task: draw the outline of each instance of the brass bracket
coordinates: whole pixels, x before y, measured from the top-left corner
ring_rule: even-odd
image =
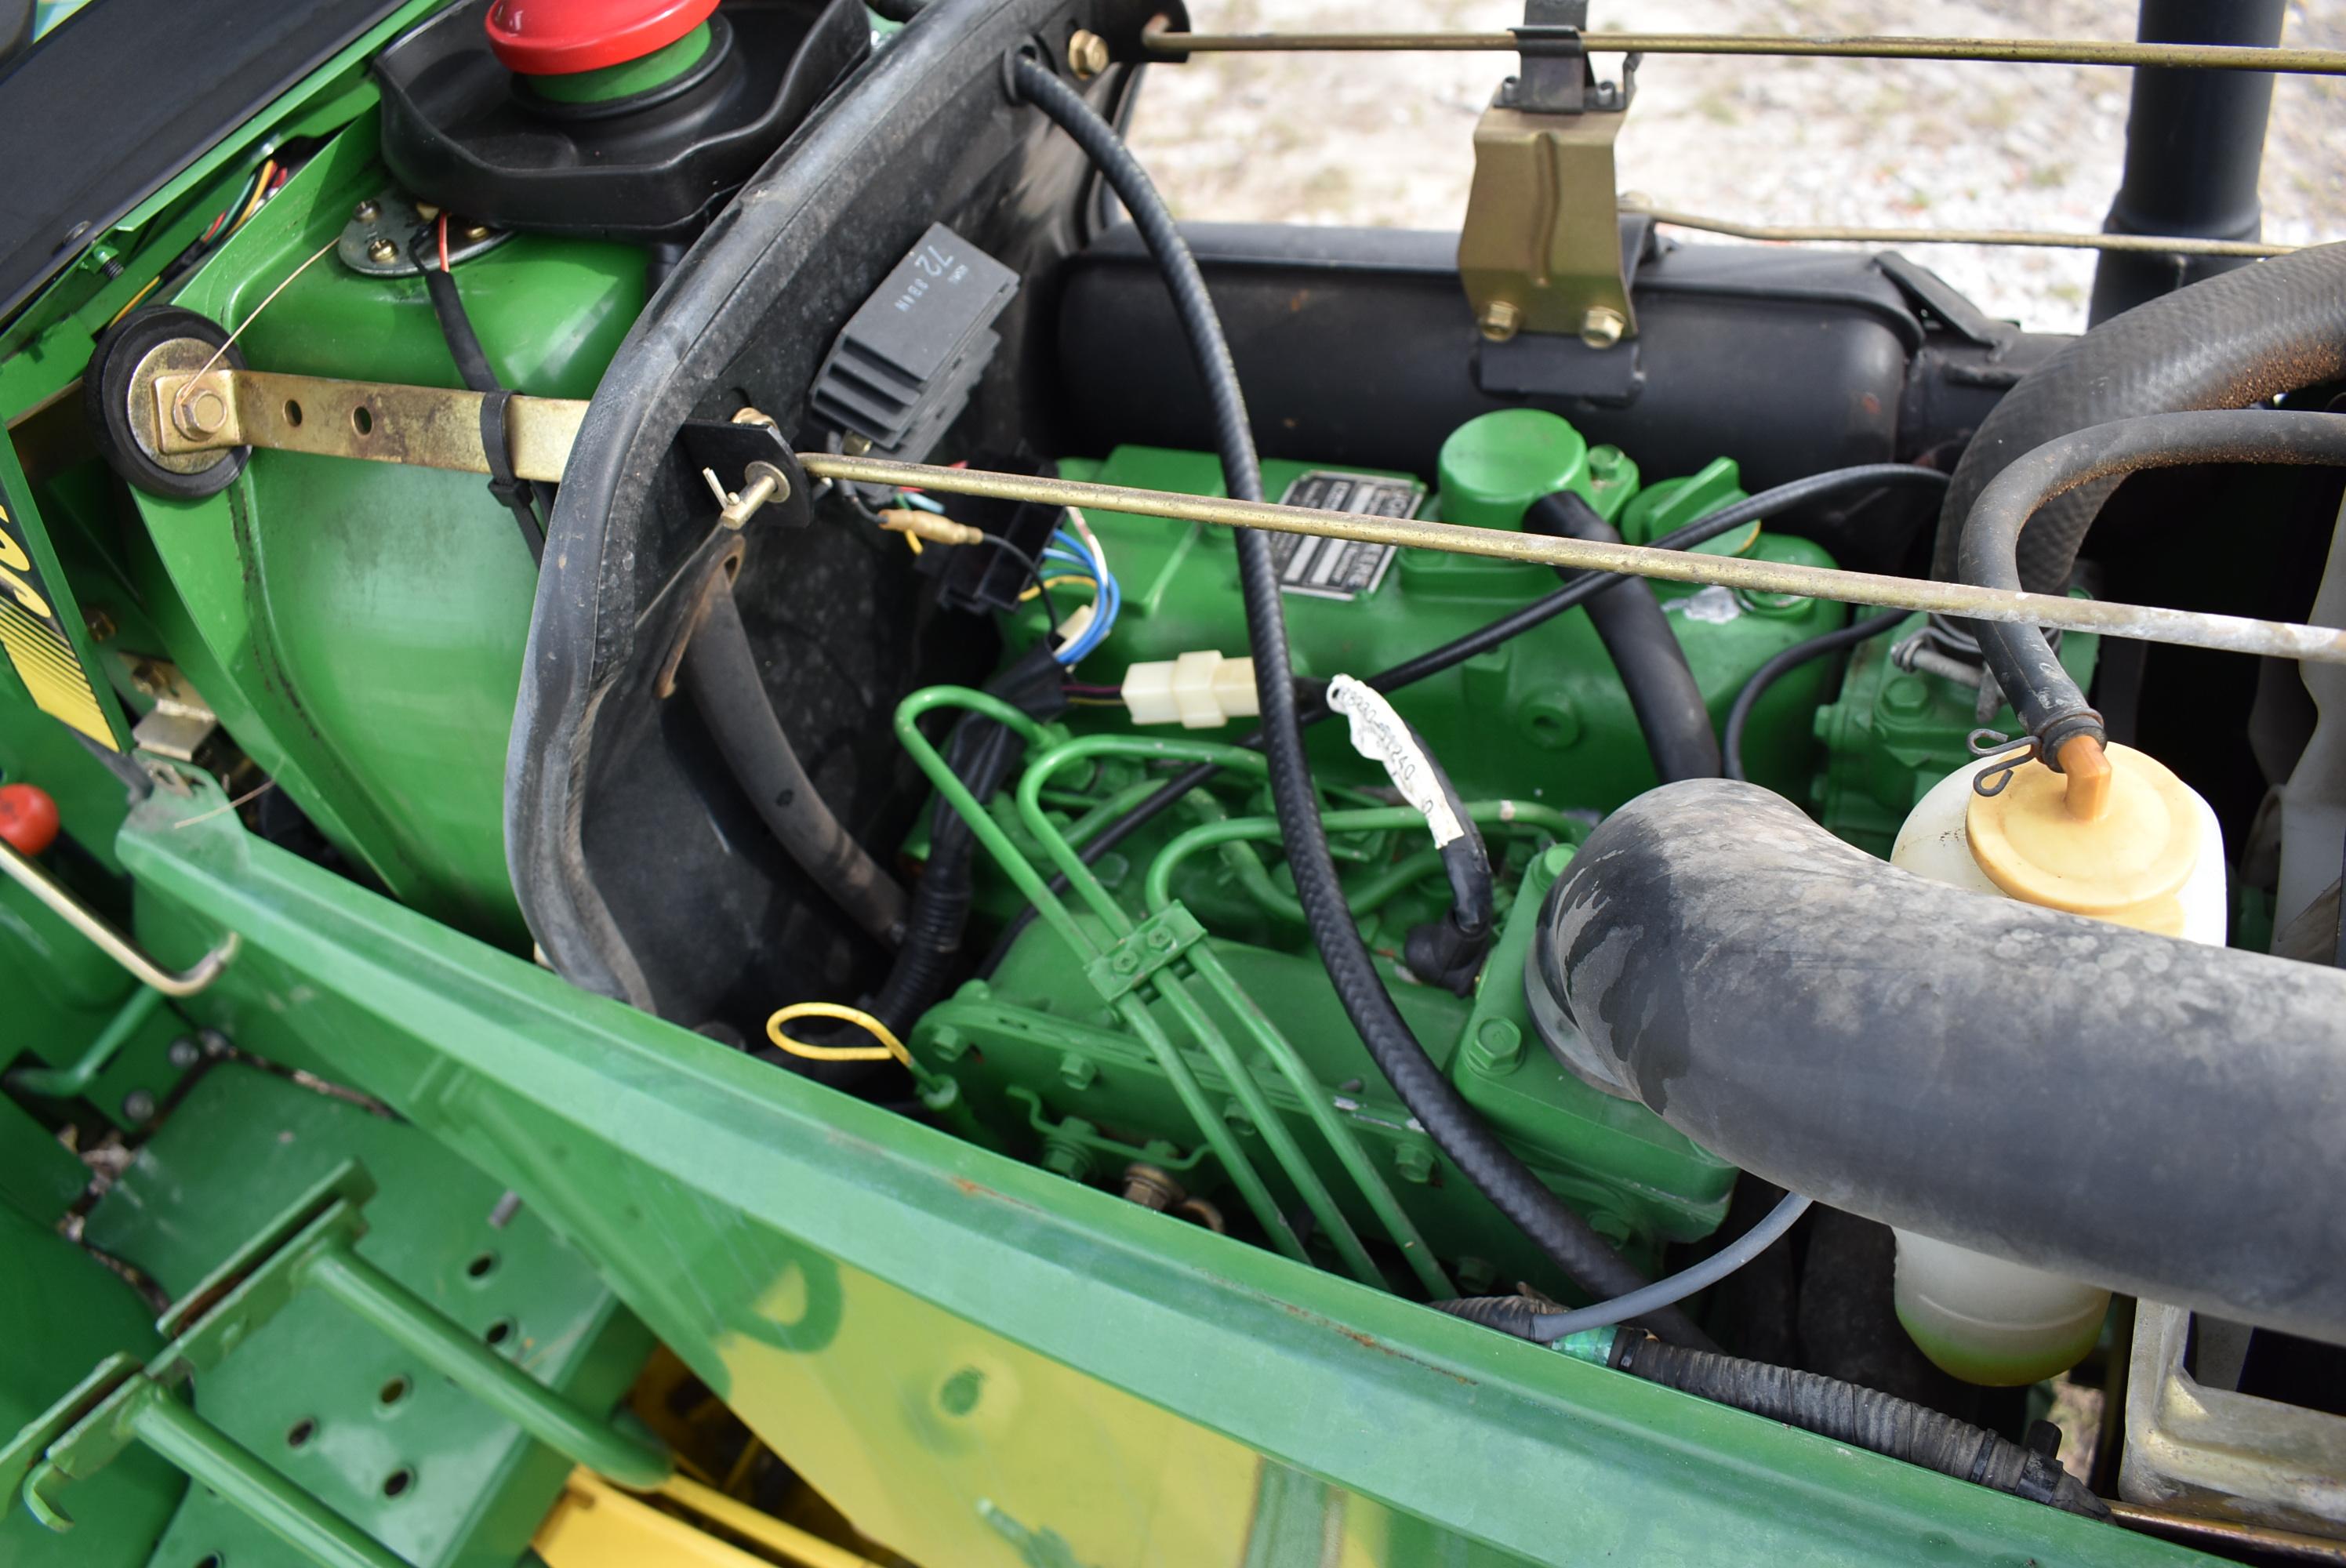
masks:
[[[152,438],[158,455],[173,456],[245,446],[491,474],[482,434],[483,394],[468,391],[282,374],[222,365],[192,378],[183,372],[164,372],[154,377]],[[559,482],[588,406],[585,401],[515,396],[506,405],[506,424],[515,475],[523,480]]]
[[[1527,0],[1525,26],[1516,30],[1524,69],[1502,86],[1474,131],[1475,168],[1458,251],[1460,275],[1479,328],[1489,341],[1504,341],[1523,331],[1578,336],[1594,349],[1608,349],[1637,333],[1619,236],[1614,145],[1633,91],[1636,56],[1627,58],[1620,85],[1596,81],[1580,38],[1586,16],[1586,0]]]

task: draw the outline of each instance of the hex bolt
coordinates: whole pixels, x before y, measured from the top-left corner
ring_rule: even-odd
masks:
[[[1622,313],[1608,307],[1597,306],[1587,311],[1581,324],[1580,334],[1582,341],[1592,348],[1601,350],[1610,349],[1618,343],[1626,334],[1627,323]]]
[[[138,1088],[126,1095],[122,1103],[123,1115],[128,1122],[141,1124],[153,1117],[157,1108],[156,1097],[148,1091]]]
[[[202,1048],[193,1038],[183,1036],[173,1041],[168,1048],[168,1059],[172,1066],[183,1070],[193,1068],[202,1058]]]
[[[842,454],[852,457],[859,457],[869,453],[872,446],[872,438],[860,433],[849,432],[842,437]]]
[[[474,224],[468,226],[463,232],[463,237],[465,240],[476,243],[487,239],[492,232],[488,226],[481,224]]]
[[[1098,76],[1110,63],[1108,46],[1101,36],[1088,30],[1078,29],[1071,36],[1067,46],[1066,60],[1071,74],[1079,81],[1087,81]]]
[[[1092,1061],[1075,1052],[1063,1053],[1059,1064],[1059,1074],[1062,1081],[1069,1089],[1080,1092],[1088,1088],[1097,1078],[1097,1067]]]
[[[366,253],[370,260],[379,265],[390,265],[398,260],[398,249],[391,239],[382,237],[374,237],[367,245]]]
[[[372,199],[362,199],[355,207],[353,216],[358,222],[372,224],[379,219],[381,210],[378,203]]]
[[[1122,1177],[1121,1195],[1126,1200],[1152,1210],[1163,1212],[1184,1201],[1187,1193],[1173,1177],[1159,1167],[1143,1162],[1134,1162],[1127,1166]]]
[[[173,421],[183,435],[194,440],[208,438],[219,433],[225,425],[229,412],[229,402],[216,388],[203,384],[190,394],[185,393],[174,401],[172,410]]]
[[[232,1044],[225,1033],[215,1028],[206,1028],[198,1032],[197,1039],[205,1052],[215,1055],[227,1054],[232,1047]]]
[[[1506,341],[1515,335],[1521,326],[1521,310],[1510,300],[1493,300],[1483,312],[1479,324],[1483,336],[1490,341]]]

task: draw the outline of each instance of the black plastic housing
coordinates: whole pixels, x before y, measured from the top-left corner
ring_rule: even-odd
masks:
[[[732,0],[714,18],[710,56],[673,85],[606,106],[557,105],[537,97],[491,53],[483,22],[489,0],[471,0],[406,34],[380,55],[372,66],[382,95],[382,146],[385,162],[408,190],[471,217],[502,227],[633,240],[688,236],[780,145],[841,76],[862,59],[869,47],[868,22],[857,0]]]

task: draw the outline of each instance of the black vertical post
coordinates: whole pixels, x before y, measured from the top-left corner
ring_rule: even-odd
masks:
[[[2274,78],[2268,73],[2143,67],[2134,71],[2123,183],[2104,227],[2108,232],[2253,239],[2261,233],[2258,186]],[[2137,33],[2140,41],[2271,46],[2280,41],[2287,0],[2141,0]],[[2104,252],[2096,268],[2088,321],[2097,322],[2188,282],[2246,264],[2246,259]]]

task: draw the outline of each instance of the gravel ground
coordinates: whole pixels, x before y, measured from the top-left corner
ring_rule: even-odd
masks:
[[[2125,70],[2064,66],[1680,57],[1648,58],[1617,150],[1620,188],[1680,210],[1758,223],[2097,229],[2120,175],[2129,80]],[[1474,123],[1510,62],[1501,55],[1206,56],[1151,73],[1134,126],[1134,144],[1183,217],[1455,229],[1464,211]],[[1594,0],[1593,25],[1653,31],[1923,34],[2131,38],[2129,0]],[[2346,79],[2296,76],[2279,80],[2262,182],[2266,237],[2288,244],[2346,236]],[[2094,261],[2090,252],[1903,246],[1994,312],[2046,331],[2081,331]],[[1504,0],[1190,0],[1198,30],[1502,29],[1522,15]],[[2307,46],[2346,47],[2346,6],[2295,0],[2283,41]]]

